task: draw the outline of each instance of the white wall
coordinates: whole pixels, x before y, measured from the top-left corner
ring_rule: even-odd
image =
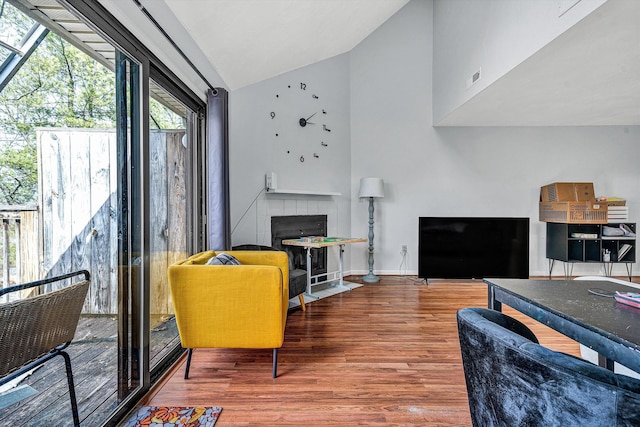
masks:
[[[413,0],[351,52],[351,172],[352,194],[357,194],[360,176],[379,176],[385,180],[386,197],[376,200],[375,223],[375,272],[385,274],[397,274],[401,263],[401,245],[408,244],[408,274],[417,274],[418,216],[523,216],[531,218],[531,241],[530,270],[532,275],[547,275],[545,224],[538,221],[537,205],[540,186],[557,181],[593,181],[597,195],[626,197],[629,201],[631,221],[639,221],[640,201],[636,197],[640,184],[640,172],[636,160],[640,155],[640,127],[570,127],[434,128],[431,111],[432,89],[432,2]],[[354,198],[352,202],[351,235],[366,236],[368,228],[367,203]],[[368,267],[366,247],[359,247],[352,252],[352,272],[365,273]],[[599,273],[599,265],[576,264],[574,274]],[[613,274],[625,274],[624,266],[616,265]],[[553,274],[562,275],[562,267],[556,267]]]
[[[490,85],[608,0],[486,0],[481,2],[476,0],[434,0],[434,117],[436,124],[461,105]],[[467,88],[468,81],[477,70],[481,70],[481,78],[472,86]],[[573,7],[565,9],[575,3]]]
[[[385,198],[375,200],[374,229],[375,272],[398,273],[402,259],[400,252],[402,244],[408,244],[408,273],[416,273],[416,264],[418,215],[415,207],[429,194],[421,183],[430,179],[430,168],[439,162],[431,157],[429,145],[433,131],[431,126],[432,12],[431,2],[413,0],[351,52],[351,118],[352,130],[351,153],[352,194],[358,195],[360,177],[375,176],[385,180]],[[354,198],[352,204],[352,235],[366,237],[368,232],[368,201]],[[369,267],[367,246],[353,252],[353,271],[364,271]]]
[[[336,236],[348,236],[350,232],[351,182],[350,178],[349,57],[344,54],[235,91],[230,93],[230,179],[232,239],[233,244],[256,243],[270,246],[270,219],[271,215],[328,214],[328,234]],[[265,174],[271,171],[277,173],[278,189],[295,190],[323,193],[337,193],[341,195],[264,194]],[[298,122],[300,118],[306,118],[315,113],[309,121],[314,123],[302,128]],[[306,83],[306,91],[300,90],[300,83]],[[323,123],[332,131],[327,132],[322,129]],[[349,266],[349,257],[347,249],[345,263]],[[270,112],[275,112],[275,119],[271,118]],[[300,156],[304,156],[305,162],[300,162]]]

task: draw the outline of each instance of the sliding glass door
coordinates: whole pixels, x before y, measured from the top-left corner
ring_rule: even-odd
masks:
[[[167,268],[173,262],[203,248],[204,171],[203,142],[204,103],[98,3],[91,0],[50,0],[30,3],[23,0],[7,3],[0,15],[0,28],[11,27],[27,42],[26,34],[40,34],[21,61],[7,62],[14,53],[0,53],[0,69],[12,68],[0,85],[0,118],[3,130],[0,134],[0,156],[5,149],[22,158],[20,173],[29,173],[30,200],[14,202],[17,228],[12,249],[12,281],[28,282],[80,270],[90,271],[91,284],[74,342],[69,346],[82,425],[112,424],[126,413],[181,353],[167,277]],[[52,361],[23,381],[38,393],[0,411],[0,419],[11,425],[66,425],[68,402],[64,372]]]
[[[150,136],[149,149],[149,231],[150,270],[149,274],[150,362],[152,371],[162,364],[164,359],[179,347],[179,339],[168,282],[168,267],[173,263],[188,256],[191,248],[189,243],[192,228],[190,215],[191,181],[188,174],[191,162],[194,156],[193,147],[197,141],[193,139],[194,132],[188,130],[197,124],[197,115],[164,88],[151,79],[149,102],[149,132]]]

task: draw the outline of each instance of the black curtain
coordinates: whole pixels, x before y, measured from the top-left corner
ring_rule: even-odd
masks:
[[[228,126],[228,92],[220,87],[214,90],[209,89],[207,96],[207,184],[207,214],[208,248],[215,250],[224,250],[231,249],[229,186],[229,149]]]

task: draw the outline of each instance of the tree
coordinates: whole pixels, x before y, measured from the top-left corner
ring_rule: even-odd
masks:
[[[36,127],[111,128],[115,126],[115,90],[114,73],[52,32],[50,32],[0,94],[0,126],[3,138],[0,142],[0,204],[21,204],[33,202],[37,199]],[[16,28],[24,28],[29,19],[19,11],[6,4],[2,20],[14,24]]]
[[[35,197],[35,189],[37,185],[37,167],[35,162],[36,154],[34,145],[26,145],[19,147],[4,147],[0,153],[0,204],[21,204],[32,202]]]
[[[37,169],[36,128],[44,127],[97,128],[115,128],[116,122],[115,73],[110,70],[54,33],[50,32],[0,94],[0,204],[22,204],[35,202],[37,198]],[[14,33],[13,39],[18,39],[27,33],[34,21],[9,4],[5,4],[3,14],[0,18],[0,29],[6,33]],[[163,129],[184,129],[183,118],[155,100],[150,100],[151,127]]]

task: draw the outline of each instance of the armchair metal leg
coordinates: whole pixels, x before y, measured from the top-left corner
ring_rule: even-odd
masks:
[[[70,358],[68,354],[64,351],[60,351],[59,354],[64,358],[65,362],[70,399],[72,408],[72,412],[74,424],[75,427],[79,427],[80,426],[76,395],[75,392],[73,376],[72,371]]]
[[[188,349],[188,354],[186,364],[186,366],[184,378],[185,380],[188,379],[189,372],[192,355],[193,349],[191,348]]]
[[[306,311],[305,302],[304,303],[304,298],[303,294],[299,294],[298,296],[301,306],[302,310],[305,311]]]
[[[275,348],[273,350],[273,369],[272,378],[276,378],[277,376],[277,362],[278,350],[279,349]]]

